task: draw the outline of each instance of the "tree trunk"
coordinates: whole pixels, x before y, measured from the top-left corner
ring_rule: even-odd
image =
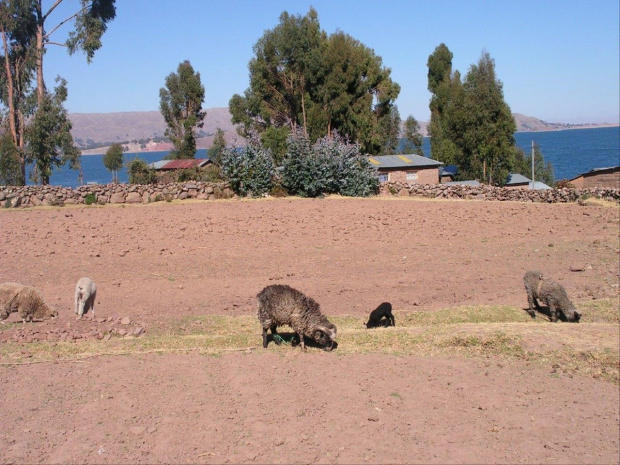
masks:
[[[37,88],[38,108],[41,108],[43,101],[45,91],[45,87],[43,73],[43,62],[44,46],[43,42],[44,32],[44,19],[41,8],[41,2],[37,2],[37,21],[36,44],[36,59],[37,81]]]

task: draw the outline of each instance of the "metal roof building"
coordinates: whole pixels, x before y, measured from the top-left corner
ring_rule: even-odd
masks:
[[[426,167],[432,167],[437,168],[444,164],[426,157],[414,154],[404,154],[402,155],[394,155],[372,156],[368,158],[372,165],[378,168],[392,169],[399,168],[408,168],[415,167],[419,168]]]
[[[154,169],[160,171],[175,170],[179,169],[200,168],[205,166],[212,162],[207,158],[205,159],[185,159],[167,160],[163,160],[151,163],[149,166]]]

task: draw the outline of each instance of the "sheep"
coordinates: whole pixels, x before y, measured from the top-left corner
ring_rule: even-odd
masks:
[[[97,290],[96,284],[88,277],[83,277],[78,280],[75,291],[75,312],[81,319],[85,311],[92,309],[93,318],[95,314],[95,309],[94,307]]]
[[[542,311],[537,300],[539,300],[549,307],[550,313],[550,320],[557,323],[559,311],[568,322],[579,322],[581,315],[577,312],[576,308],[569,298],[565,290],[562,286],[551,279],[544,276],[540,271],[533,270],[525,273],[524,278],[524,283],[527,294],[529,307],[528,314],[533,318],[535,318],[534,304],[539,311]]]
[[[54,309],[49,307],[39,292],[33,287],[14,282],[0,283],[0,321],[8,318],[11,313],[17,312],[24,323],[34,321],[40,321],[52,317],[58,316],[58,312]]]
[[[299,291],[287,285],[271,285],[266,287],[257,295],[258,301],[258,318],[263,330],[263,347],[267,349],[267,330],[270,329],[273,337],[277,335],[277,326],[288,325],[297,333],[300,341],[301,348],[305,350],[304,336],[310,338],[323,346],[325,350],[330,351],[334,348],[337,335],[337,328],[321,313],[319,304]],[[280,344],[279,340],[275,339],[276,344]]]
[[[381,327],[395,326],[395,320],[392,313],[392,305],[388,302],[383,302],[374,310],[370,314],[368,322],[365,325],[367,329]]]

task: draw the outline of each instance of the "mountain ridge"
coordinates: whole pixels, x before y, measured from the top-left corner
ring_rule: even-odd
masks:
[[[173,146],[165,137],[166,124],[163,117],[159,111],[136,111],[130,112],[96,113],[76,113],[68,114],[73,126],[71,131],[77,146],[85,155],[105,153],[107,147],[113,143],[121,143],[127,152],[169,151]],[[223,131],[227,145],[243,145],[244,141],[237,133],[232,121],[228,108],[208,108],[203,127],[199,130],[197,140],[197,149],[211,148],[216,130],[220,127]],[[550,123],[534,117],[513,113],[517,127],[517,132],[534,132],[614,126],[619,125],[610,123],[594,124],[582,124]],[[428,135],[428,122],[420,122],[420,131],[424,136]]]

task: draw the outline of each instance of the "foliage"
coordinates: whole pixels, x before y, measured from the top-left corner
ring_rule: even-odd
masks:
[[[119,143],[113,143],[108,149],[105,154],[103,158],[103,163],[107,170],[113,172],[113,182],[118,183],[118,170],[122,169],[123,163],[123,146]]]
[[[471,66],[463,82],[458,71],[452,72],[452,54],[445,45],[441,43],[429,58],[428,87],[432,94],[430,105],[431,119],[429,130],[431,137],[431,157],[446,164],[457,164],[459,168],[459,179],[481,179],[490,184],[503,184],[512,168],[516,154],[514,135],[516,125],[509,107],[504,100],[502,85],[495,73],[495,62],[487,52],[483,52],[477,64]]]
[[[31,123],[26,130],[26,139],[36,168],[33,181],[48,185],[53,167],[62,167],[69,161],[71,169],[81,170],[80,151],[74,146],[71,131],[72,126],[63,104],[67,97],[66,81],[59,77],[55,80],[58,84],[53,93],[46,92],[42,101],[37,110]]]
[[[72,54],[79,50],[83,51],[86,55],[88,63],[91,62],[95,52],[102,47],[101,38],[107,29],[107,23],[111,21],[115,18],[116,14],[115,0],[80,0],[81,7],[75,16],[74,24],[74,28],[70,33],[66,43],[69,53]]]
[[[215,134],[212,147],[208,151],[208,156],[212,163],[217,166],[221,166],[221,160],[222,154],[226,146],[226,142],[224,136],[224,131],[218,127]]]
[[[514,134],[516,130],[516,125],[509,106],[504,100],[502,86],[495,74],[495,62],[486,51],[484,52],[476,65],[472,65],[466,76],[463,86],[465,98],[464,112],[459,115],[460,125],[464,130],[460,156],[457,162],[461,171],[472,178],[488,180],[489,184],[503,184],[507,178],[512,165],[512,158],[515,152],[515,143]]]
[[[127,167],[128,176],[130,184],[142,184],[140,185],[155,184],[157,181],[157,177],[154,170],[148,166],[148,164],[143,160],[139,158],[135,158],[128,162]]]
[[[259,196],[269,192],[273,185],[274,180],[275,168],[270,150],[263,147],[260,140],[256,134],[251,134],[248,138],[248,145],[244,148],[235,148],[225,149],[222,158],[222,173],[235,193],[242,196]]]
[[[347,34],[337,32],[328,37],[320,27],[316,11],[311,7],[306,16],[296,16],[283,12],[275,29],[265,31],[254,47],[255,57],[249,62],[250,86],[242,96],[235,93],[229,103],[233,123],[240,124],[240,135],[245,135],[252,131],[260,133],[265,147],[271,148],[275,159],[279,161],[284,154],[287,136],[299,128],[314,141],[336,130],[351,140],[358,141],[363,152],[378,153],[395,147],[400,119],[394,103],[401,87],[390,79],[391,70],[382,66],[382,60],[371,50]]]
[[[0,34],[2,41],[2,51],[0,55],[0,101],[6,108],[4,131],[8,138],[2,142],[4,155],[3,172],[17,159],[20,176],[11,176],[11,181],[23,185],[26,180],[26,165],[29,159],[25,146],[25,130],[27,122],[34,112],[36,103],[32,86],[36,63],[32,40],[36,32],[36,12],[31,1],[24,0],[2,0],[0,4]],[[8,147],[10,142],[14,148]]]
[[[91,205],[97,202],[96,197],[94,193],[89,193],[85,196],[84,201],[84,203],[87,205]]]
[[[460,74],[452,75],[452,62],[453,54],[443,42],[434,51],[429,57],[427,62],[428,70],[428,89],[432,94],[429,106],[431,115],[428,131],[431,138],[431,158],[442,162],[447,165],[455,163],[457,149],[455,143],[451,140],[449,127],[450,115],[454,108],[454,101],[461,92],[458,92],[460,84]]]
[[[360,155],[358,145],[345,142],[343,138],[336,133],[330,138],[321,138],[312,145],[306,135],[299,131],[289,137],[287,155],[284,161],[282,175],[282,185],[291,194],[306,197],[316,197],[324,194],[335,193],[350,196],[366,196],[377,192],[379,183],[374,169],[366,157]]]
[[[170,73],[165,80],[165,87],[160,89],[160,110],[168,126],[164,135],[172,141],[174,148],[168,157],[175,159],[195,158],[196,150],[195,130],[203,126],[203,121],[207,111],[202,111],[202,103],[204,102],[205,90],[200,78],[200,73],[195,72],[190,62],[186,60],[178,65],[177,73]]]
[[[569,188],[575,188],[575,185],[571,183],[568,179],[562,179],[557,181],[554,187],[558,189]]]
[[[423,137],[419,131],[420,127],[418,122],[414,116],[410,116],[405,120],[404,135],[404,140],[403,153],[408,154],[412,153],[417,155],[424,156],[422,148],[423,142]]]
[[[10,133],[6,132],[0,137],[0,185],[20,186],[26,184],[21,172],[19,155],[11,137]]]
[[[555,178],[553,168],[550,162],[545,163],[543,154],[541,153],[540,148],[536,143],[534,146],[534,178],[532,175],[532,155],[526,155],[523,150],[517,149],[513,165],[512,172],[521,174],[535,181],[540,181],[550,186],[554,186]]]

